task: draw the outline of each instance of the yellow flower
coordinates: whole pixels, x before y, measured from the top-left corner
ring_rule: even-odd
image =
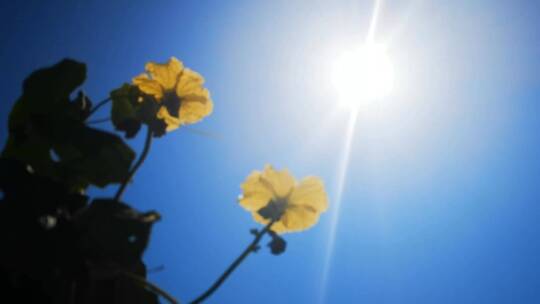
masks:
[[[134,78],[133,82],[141,91],[154,97],[156,101],[162,104],[157,114],[158,118],[164,120],[167,125],[167,131],[173,130],[184,124],[191,124],[199,121],[203,118],[211,113],[213,109],[213,104],[207,89],[203,87],[204,82],[204,78],[196,72],[184,67],[181,61],[173,57],[167,63],[163,64],[152,62],[147,63],[145,67],[147,73],[144,73]]]
[[[288,170],[277,171],[271,165],[266,165],[263,171],[255,171],[250,174],[241,186],[243,193],[239,198],[239,204],[247,210],[251,212],[255,221],[264,224],[268,224],[272,219],[276,221],[273,225],[271,229],[277,233],[282,233],[299,231],[307,229],[314,225],[318,220],[320,214],[328,209],[328,200],[322,180],[318,177],[310,176],[305,178],[299,182],[295,181],[294,177],[290,174]]]

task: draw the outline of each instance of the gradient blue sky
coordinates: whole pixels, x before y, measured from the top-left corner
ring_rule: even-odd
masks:
[[[272,162],[277,168],[288,167],[298,178],[312,173],[325,179],[332,207],[312,230],[284,236],[290,246],[285,254],[275,258],[266,249],[249,258],[207,303],[540,303],[540,160],[540,3],[536,1],[383,1],[374,40],[386,43],[396,71],[395,91],[390,97],[360,112],[355,127],[340,210],[336,206],[340,162],[344,158],[348,112],[336,106],[336,96],[329,74],[331,65],[340,52],[364,41],[373,9],[373,1],[118,1],[3,1],[0,5],[0,65],[4,72],[0,74],[0,142],[6,141],[7,113],[21,92],[21,82],[33,69],[54,63],[66,56],[88,63],[88,79],[83,88],[95,101],[107,96],[109,90],[139,74],[148,60],[164,61],[174,55],[205,76],[215,104],[214,114],[189,130],[178,130],[155,142],[150,156],[127,191],[124,199],[141,210],[155,209],[163,213],[163,221],[157,224],[145,260],[149,268],[165,265],[165,269],[148,277],[185,303],[206,289],[251,240],[248,230],[257,226],[236,202],[240,184],[250,172]],[[332,249],[330,230],[334,213],[340,212]],[[115,188],[91,190],[94,195],[110,195]],[[141,137],[129,142],[140,152]],[[211,136],[199,136],[196,131],[209,132]],[[104,109],[95,118],[109,116]]]

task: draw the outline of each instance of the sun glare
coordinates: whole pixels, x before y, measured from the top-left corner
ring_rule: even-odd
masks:
[[[335,62],[333,73],[333,81],[339,95],[339,99],[340,103],[349,107],[355,109],[387,96],[392,90],[394,78],[394,72],[392,64],[383,46],[373,43],[369,43],[355,50],[346,52]]]

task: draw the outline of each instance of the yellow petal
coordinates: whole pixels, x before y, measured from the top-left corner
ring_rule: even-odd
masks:
[[[165,107],[160,108],[157,114],[157,117],[164,120],[167,124],[167,131],[171,131],[179,127],[180,125],[191,124],[199,121],[210,114],[213,109],[213,105],[211,99],[206,99],[203,103],[198,100],[182,100],[180,106],[178,117],[171,115]]]
[[[258,210],[267,205],[272,198],[272,192],[266,185],[261,182],[261,172],[257,171],[252,172],[241,186],[243,193],[239,200],[240,205],[249,211],[257,212]]]
[[[271,230],[279,234],[285,233],[289,231],[288,230],[283,224],[281,221],[277,221],[279,222],[276,222],[272,225]],[[253,212],[252,214],[254,221],[264,225],[266,225],[271,221],[268,219],[266,219],[256,212]]]
[[[268,188],[272,189],[275,199],[286,198],[291,192],[295,184],[295,180],[293,176],[289,173],[290,172],[286,169],[279,171],[274,170],[273,166],[267,165],[264,170],[261,177],[262,181],[267,184]]]
[[[282,223],[285,228],[285,232],[291,232],[304,230],[309,228],[315,224],[318,220],[319,216],[318,212],[314,209],[310,207],[304,206],[297,206],[291,205],[286,210],[279,222]]]
[[[319,216],[317,212],[313,209],[308,207],[292,206],[287,209],[281,219],[272,225],[271,230],[279,234],[287,233],[292,232],[296,232],[308,229],[318,222]],[[259,213],[253,211],[252,216],[255,221],[266,226],[271,220],[263,218]]]
[[[161,84],[165,90],[175,89],[183,69],[183,64],[179,60],[172,56],[167,63],[163,64],[152,62],[147,63],[145,67],[147,71],[151,76],[153,80],[155,80]]]
[[[205,117],[211,114],[213,110],[213,103],[209,96],[208,92],[205,88],[199,96],[195,95],[183,96],[181,99],[179,118],[182,124],[192,124],[197,122],[201,120]]]
[[[177,95],[181,97],[188,95],[199,95],[204,94],[203,90],[204,78],[199,74],[191,69],[185,68],[180,76],[176,89]]]
[[[143,92],[150,95],[154,96],[158,100],[162,98],[163,96],[163,89],[159,82],[155,80],[149,79],[148,75],[143,73],[133,78],[133,83]]]
[[[317,177],[311,176],[303,179],[295,188],[289,198],[289,202],[291,205],[302,206],[306,206],[310,207],[314,209],[319,213],[326,211],[328,207],[328,199],[324,187],[322,180]]]
[[[181,123],[179,119],[175,117],[170,115],[166,107],[162,107],[158,110],[157,117],[158,118],[164,120],[167,126],[166,129],[167,131],[171,131],[179,127]]]

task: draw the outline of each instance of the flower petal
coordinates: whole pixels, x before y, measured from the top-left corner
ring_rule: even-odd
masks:
[[[178,96],[183,97],[187,95],[202,95],[204,94],[203,90],[204,78],[199,74],[191,69],[185,68],[180,76],[176,87],[176,91]]]
[[[154,96],[158,100],[162,98],[164,93],[162,87],[158,81],[151,79],[149,79],[148,75],[143,73],[133,78],[133,83],[143,92],[150,95]]]
[[[272,198],[273,194],[271,190],[265,184],[261,182],[261,172],[255,171],[250,174],[246,180],[241,186],[243,193],[239,200],[239,204],[247,210],[257,213],[257,211],[265,206],[269,203]]]
[[[178,128],[181,124],[179,119],[178,118],[173,116],[168,112],[167,108],[162,106],[158,111],[157,114],[157,118],[164,120],[167,126],[166,131],[171,131]]]
[[[318,222],[319,214],[315,209],[305,206],[298,206],[290,205],[286,210],[279,222],[281,222],[286,229],[285,233],[286,232],[291,232],[304,230],[309,228]]]
[[[328,207],[328,200],[327,195],[325,191],[323,182],[319,177],[310,176],[303,179],[295,188],[289,198],[289,204],[297,206],[308,206],[314,209],[319,213],[326,211]]]
[[[147,63],[145,67],[147,71],[151,76],[153,80],[155,80],[161,84],[165,90],[175,89],[183,69],[183,64],[179,60],[172,56],[167,63],[163,64],[152,62]]]
[[[313,209],[308,207],[298,206],[290,206],[285,212],[281,219],[272,225],[271,230],[279,234],[287,233],[292,232],[296,232],[308,229],[318,222],[319,214]],[[266,219],[256,212],[253,212],[252,215],[254,220],[260,224],[267,225],[270,221],[270,219]]]
[[[280,171],[274,170],[273,166],[267,165],[264,170],[261,177],[262,181],[267,184],[269,189],[270,188],[273,190],[274,198],[278,199],[281,198],[286,198],[291,192],[295,184],[295,180],[293,176],[289,173],[290,172],[286,169]]]
[[[281,221],[277,221],[272,225],[271,230],[279,234],[285,233],[289,231],[288,230]],[[270,219],[266,219],[256,212],[253,212],[252,214],[254,221],[264,225],[267,225],[270,221]]]
[[[201,95],[193,95],[183,96],[181,99],[180,110],[179,117],[181,124],[192,124],[197,122],[201,120],[205,117],[211,114],[213,110],[213,103],[209,96],[208,92],[205,88],[201,93]]]
[[[171,131],[181,126],[179,125],[191,124],[199,121],[211,113],[213,109],[213,105],[211,100],[208,99],[204,102],[188,100],[186,101],[182,100],[180,106],[178,117],[171,115],[168,110],[164,107],[160,108],[157,114],[158,118],[165,120],[167,124],[167,131]]]

